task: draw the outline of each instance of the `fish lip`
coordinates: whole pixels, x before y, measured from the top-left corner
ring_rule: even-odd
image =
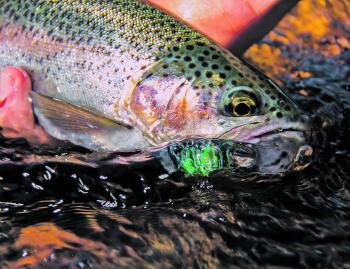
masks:
[[[254,144],[259,143],[255,140],[272,135],[290,133],[299,133],[300,137],[304,136],[304,138],[311,136],[312,129],[307,127],[307,125],[301,124],[297,124],[283,125],[274,123],[267,125],[260,122],[258,123],[250,123],[242,125],[237,126],[224,133],[222,136],[241,142],[249,143]],[[252,129],[243,131],[244,132],[238,132],[245,127],[253,124],[259,125],[257,127]]]
[[[219,138],[230,138],[235,137],[235,133],[241,129],[249,125],[254,125],[263,123],[261,121],[257,121],[255,122],[251,122],[239,125],[232,128],[227,131],[226,131],[219,136]],[[231,136],[232,135],[234,136]]]
[[[277,134],[281,134],[289,132],[298,133],[301,135],[305,132],[304,130],[293,128],[279,128],[277,129],[269,130],[255,135],[249,136],[241,142],[252,142],[256,139],[265,137]]]

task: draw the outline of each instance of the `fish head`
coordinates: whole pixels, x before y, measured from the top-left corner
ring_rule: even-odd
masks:
[[[225,126],[225,131],[218,137],[222,139],[228,139],[246,143],[254,144],[259,154],[258,167],[258,173],[269,175],[281,174],[291,170],[302,170],[310,164],[313,156],[313,150],[310,145],[313,125],[309,116],[274,82],[269,78],[260,73],[259,76],[261,80],[258,84],[254,79],[249,78],[232,87],[222,88],[218,96],[217,103],[218,114],[215,115],[222,126]],[[250,72],[257,72],[253,67]]]
[[[152,121],[146,128],[153,131],[153,137],[161,138],[162,142],[177,139],[192,138],[223,139],[254,144],[259,152],[259,174],[276,174],[291,170],[299,170],[308,165],[312,154],[312,149],[309,145],[312,126],[310,118],[275,82],[251,66],[217,45],[200,43],[170,52],[143,82],[139,86],[138,91],[143,94],[142,100],[149,102],[148,109],[152,114],[147,114],[145,118]],[[144,93],[154,91],[154,96]]]

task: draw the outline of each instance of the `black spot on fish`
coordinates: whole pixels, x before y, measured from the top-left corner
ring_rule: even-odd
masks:
[[[225,79],[226,78],[226,74],[222,73],[219,74],[220,78]]]
[[[214,74],[210,71],[208,71],[207,73],[206,71],[206,76],[207,78],[211,78],[213,75]]]
[[[185,56],[184,59],[185,61],[189,62],[193,59],[189,56]]]
[[[190,63],[189,66],[190,69],[192,69],[196,67],[197,66],[193,63]]]
[[[195,73],[194,73],[196,77],[200,77],[201,76],[201,72],[199,71],[195,71]]]
[[[207,50],[204,50],[203,53],[206,57],[207,56],[211,53]]]

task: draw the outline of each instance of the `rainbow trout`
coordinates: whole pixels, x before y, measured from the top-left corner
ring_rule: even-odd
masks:
[[[144,149],[183,139],[217,139],[255,144],[261,155],[260,166],[263,171],[271,173],[300,168],[297,159],[301,153],[310,152],[308,145],[310,120],[290,98],[270,79],[206,37],[168,15],[144,3],[133,0],[105,0],[101,1],[85,0],[0,0],[0,69],[10,65],[23,67],[30,75],[33,81],[33,91],[31,95],[34,112],[39,122],[49,134],[60,140],[66,140],[95,151],[130,151]]]

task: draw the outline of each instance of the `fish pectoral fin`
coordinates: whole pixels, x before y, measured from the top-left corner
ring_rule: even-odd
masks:
[[[131,129],[132,127],[120,124],[115,121],[99,115],[95,113],[89,111],[85,109],[65,102],[60,100],[45,96],[41,94],[31,91],[30,95],[34,109],[35,114],[40,122],[40,118],[45,118],[53,123],[57,126],[66,130],[74,131],[79,132],[93,132],[97,129],[114,128],[122,128]]]
[[[75,144],[97,151],[112,151],[120,149],[128,143],[124,141],[128,141],[130,146],[137,145],[142,139],[142,134],[131,127],[99,115],[98,114],[77,106],[31,91],[30,96],[32,103],[34,113],[38,120],[40,125],[52,136],[61,140],[67,140]]]

